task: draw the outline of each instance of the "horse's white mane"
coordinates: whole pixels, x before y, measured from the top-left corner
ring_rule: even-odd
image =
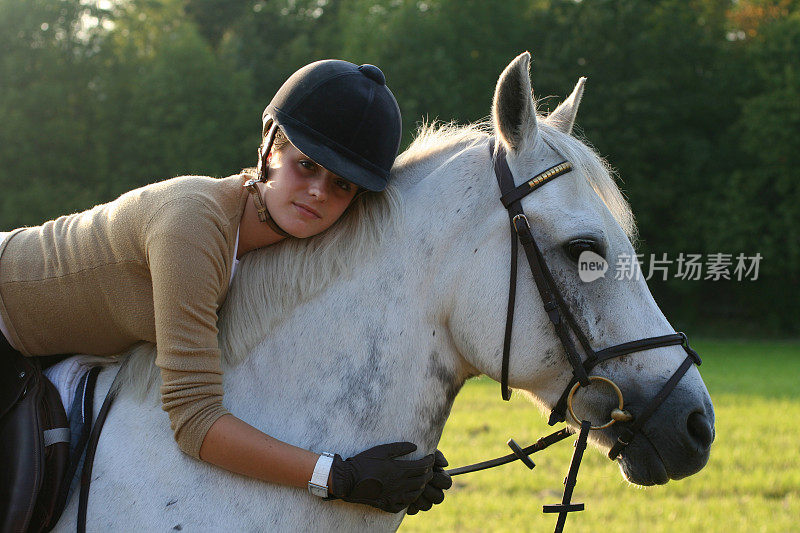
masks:
[[[422,124],[409,148],[399,156],[392,172],[395,185],[378,194],[368,193],[360,197],[337,224],[331,230],[309,239],[288,239],[270,247],[248,253],[243,257],[227,298],[228,303],[222,307],[218,326],[223,367],[235,365],[242,361],[264,337],[290,315],[297,306],[309,301],[352,272],[355,264],[363,264],[373,257],[385,238],[402,224],[402,196],[399,191],[412,179],[428,168],[437,166],[455,152],[484,143],[491,133],[491,126],[486,120],[472,124],[436,123]],[[573,164],[603,201],[632,242],[636,235],[635,221],[628,203],[615,183],[611,168],[586,142],[560,131],[541,116],[538,121],[541,138]],[[154,365],[155,351],[151,345],[145,344],[134,350],[126,367],[123,386],[133,388],[142,399],[159,379],[158,370]]]
[[[540,117],[538,121],[539,131],[543,140],[562,155],[567,161],[571,162],[580,175],[584,175],[588,183],[605,204],[614,218],[621,227],[631,242],[635,244],[637,236],[637,229],[634,216],[630,206],[615,181],[615,173],[611,166],[596,152],[588,140],[565,133],[552,124],[545,118]]]
[[[424,121],[419,127],[414,139],[407,149],[399,155],[392,170],[393,182],[401,188],[412,175],[429,174],[419,167],[427,166],[436,168],[440,163],[437,157],[441,155],[448,156],[456,150],[462,150],[482,143],[491,135],[492,127],[490,121],[481,121],[465,125],[460,125],[453,122],[445,123],[434,121],[429,123]]]
[[[223,364],[234,365],[242,361],[260,341],[298,306],[314,298],[336,281],[349,276],[356,266],[369,261],[385,240],[402,223],[401,195],[390,185],[381,193],[366,193],[359,197],[332,229],[310,239],[287,239],[275,245],[248,253],[243,257],[229,293],[227,301],[237,305],[224,305],[220,314],[219,327]]]

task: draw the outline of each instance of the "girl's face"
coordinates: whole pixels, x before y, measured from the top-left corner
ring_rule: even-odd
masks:
[[[272,217],[278,225],[290,234],[300,238],[310,237],[323,231],[336,222],[346,209],[358,190],[357,186],[330,172],[306,156],[289,142],[279,150],[271,153],[269,164],[268,178],[264,194],[264,200]]]

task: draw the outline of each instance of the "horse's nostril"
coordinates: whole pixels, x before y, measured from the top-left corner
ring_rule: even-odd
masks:
[[[714,439],[714,433],[712,425],[706,417],[700,412],[692,412],[687,419],[687,427],[689,434],[702,450],[707,450],[710,446]]]

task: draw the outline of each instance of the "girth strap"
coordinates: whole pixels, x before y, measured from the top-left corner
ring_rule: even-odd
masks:
[[[85,533],[86,529],[88,505],[94,458],[102,429],[112,404],[119,390],[117,386],[121,380],[122,372],[130,359],[129,355],[124,359],[117,372],[107,393],[92,427],[86,446],[84,461],[80,479],[80,488],[76,531],[80,533]]]

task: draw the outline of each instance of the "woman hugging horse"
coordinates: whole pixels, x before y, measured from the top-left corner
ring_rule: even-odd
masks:
[[[317,496],[370,505],[389,512],[425,510],[441,500],[451,481],[441,468],[447,464],[439,452],[414,460],[398,459],[417,450],[411,442],[397,442],[374,447],[347,459],[331,453],[317,454],[270,437],[231,414],[223,406],[222,374],[217,336],[217,311],[224,302],[239,259],[249,252],[291,238],[308,238],[331,228],[342,215],[365,197],[385,190],[401,139],[400,110],[378,67],[333,60],[313,62],[294,73],[280,89],[262,115],[262,140],[257,170],[221,179],[186,175],[146,186],[92,209],[0,235],[0,352],[0,379],[11,379],[12,358],[78,353],[106,356],[117,354],[144,340],[157,345],[156,363],[162,376],[161,397],[179,448],[187,454],[230,471],[273,483],[305,488]],[[12,516],[15,504],[3,499],[0,515]]]

